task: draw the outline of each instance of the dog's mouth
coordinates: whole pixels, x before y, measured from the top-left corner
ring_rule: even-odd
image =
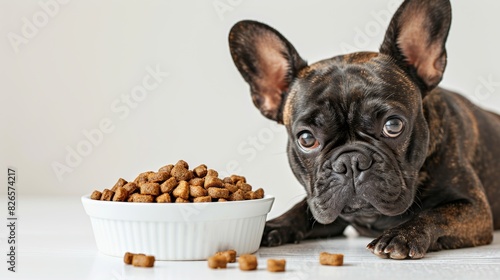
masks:
[[[334,221],[339,216],[348,219],[352,217],[368,217],[377,216],[381,214],[373,205],[368,202],[361,199],[341,199],[342,194],[337,194],[336,198],[334,194],[328,195],[323,195],[308,199],[311,212],[317,221],[323,224],[328,224]]]
[[[378,212],[375,207],[367,202],[359,199],[356,199],[356,200],[346,205],[342,210],[340,214],[343,216],[352,216],[367,215],[378,214]]]
[[[389,216],[396,216],[404,213],[411,204],[407,194],[400,194],[392,196],[389,194],[386,201],[379,196],[373,196],[369,197],[365,200],[349,192],[348,190],[337,187],[339,191],[335,192],[327,192],[319,196],[312,197],[308,199],[309,208],[317,221],[323,224],[328,224],[333,222],[339,215],[347,220],[359,217],[374,217],[382,215]]]

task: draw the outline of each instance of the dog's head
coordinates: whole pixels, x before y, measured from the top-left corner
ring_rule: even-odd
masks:
[[[237,68],[250,86],[253,102],[263,115],[286,126],[289,138],[287,149],[290,165],[296,177],[307,190],[309,208],[320,223],[330,223],[340,215],[346,218],[354,216],[370,217],[376,215],[394,216],[404,213],[413,202],[417,186],[418,173],[426,158],[429,142],[429,133],[422,106],[422,98],[441,82],[446,63],[445,43],[451,20],[451,8],[448,0],[407,0],[399,8],[391,21],[379,52],[361,52],[334,57],[309,65],[283,36],[271,27],[254,21],[241,21],[232,28],[229,37],[231,53]]]

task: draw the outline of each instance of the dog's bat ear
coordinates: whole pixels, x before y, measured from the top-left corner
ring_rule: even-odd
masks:
[[[447,61],[445,43],[448,35],[451,22],[451,6],[449,0],[405,0],[396,12],[391,21],[385,36],[384,41],[380,48],[380,52],[394,58],[400,66],[416,80],[423,92],[429,91],[438,85],[443,76]]]
[[[241,74],[250,87],[252,99],[254,104],[264,116],[279,123],[283,123],[282,112],[282,108],[291,83],[299,70],[307,66],[307,62],[302,59],[292,45],[278,32],[272,28],[264,24],[258,22],[245,20],[239,22],[232,27],[229,36],[229,44],[232,57],[235,64]]]

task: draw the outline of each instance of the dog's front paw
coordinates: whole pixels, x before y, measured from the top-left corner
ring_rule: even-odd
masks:
[[[376,255],[382,258],[401,259],[411,258],[412,259],[418,259],[423,258],[430,245],[430,237],[423,231],[419,231],[414,228],[408,229],[400,228],[398,229],[391,229],[386,231],[379,237],[367,245],[367,249]]]
[[[299,229],[295,225],[282,221],[274,221],[272,220],[266,223],[264,231],[261,242],[261,246],[266,246],[270,247],[283,245],[287,243],[298,243],[305,237],[305,232]]]

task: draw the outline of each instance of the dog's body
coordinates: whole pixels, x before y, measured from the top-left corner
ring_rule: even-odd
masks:
[[[254,103],[265,116],[286,126],[289,136],[287,149],[290,165],[296,177],[306,189],[307,198],[284,214],[266,224],[262,244],[273,246],[309,238],[340,235],[349,223],[362,234],[378,238],[366,246],[377,256],[395,258],[422,258],[427,251],[483,245],[491,242],[493,229],[500,229],[500,181],[497,177],[500,163],[500,116],[478,108],[461,96],[437,87],[446,66],[446,52],[444,47],[451,20],[451,10],[448,0],[406,0],[392,19],[379,53],[362,52],[332,58],[308,65],[285,38],[272,28],[257,22],[243,21],[233,27],[229,40],[234,61],[244,78],[250,85]]]

